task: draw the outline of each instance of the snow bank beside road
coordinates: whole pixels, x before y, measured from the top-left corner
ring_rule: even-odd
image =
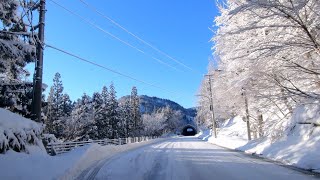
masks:
[[[235,149],[246,144],[247,142],[246,124],[242,119],[241,117],[237,117],[230,119],[221,125],[221,128],[217,128],[218,132],[217,136],[219,137],[217,139],[212,136],[212,134],[211,130],[206,130],[197,135],[200,139],[205,140],[214,144],[232,149]]]
[[[227,148],[240,150],[250,154],[254,154],[271,159],[282,162],[286,164],[291,165],[308,170],[311,170],[315,172],[320,172],[320,127],[316,125],[320,122],[320,104],[308,104],[298,107],[295,111],[289,124],[287,130],[283,136],[273,142],[270,138],[261,138],[248,142],[247,140],[246,123],[239,118],[230,119],[218,129],[218,138],[216,139],[210,135],[210,136],[204,139],[210,142]],[[202,138],[209,135],[210,131],[204,131],[200,138]]]
[[[37,146],[44,151],[45,150],[41,141],[40,138],[43,128],[42,124],[40,124],[25,118],[17,114],[11,112],[5,109],[0,108],[0,153],[6,153],[9,149],[13,150],[17,152],[21,152],[22,151],[28,153],[33,153],[29,152],[34,148],[29,148],[29,146]]]
[[[119,153],[136,148],[140,147],[144,145],[154,143],[159,141],[163,139],[155,139],[148,141],[118,146],[101,146],[97,144],[93,144],[77,148],[67,153],[62,154],[55,156],[50,156],[43,151],[36,147],[31,146],[32,152],[31,154],[22,153],[18,153],[11,150],[4,154],[0,154],[0,179],[26,179],[41,180],[64,179],[75,179],[81,172],[100,160],[111,157]]]
[[[51,180],[63,175],[64,172],[73,165],[77,158],[86,151],[87,147],[83,147],[75,150],[69,154],[68,153],[61,156],[49,156],[46,152],[33,150],[33,153],[29,154],[23,153],[18,153],[10,150],[5,154],[0,154],[0,179],[5,179],[16,180],[21,179],[44,180]]]
[[[29,179],[36,180],[69,179],[73,179],[81,172],[100,160],[106,158],[108,158],[122,152],[143,146],[144,145],[160,141],[162,139],[156,139],[144,142],[117,146],[101,146],[97,144],[93,144],[77,148],[67,153],[55,156],[49,156],[46,152],[40,139],[40,136],[43,128],[42,125],[6,110],[0,108],[0,151],[2,148],[2,155],[0,152],[0,179]],[[54,140],[54,136],[50,135],[43,135],[47,141]]]
[[[76,162],[74,162],[73,166],[64,173],[64,175],[59,178],[64,180],[73,179],[77,178],[80,174],[80,173],[93,165],[101,160],[110,158],[120,153],[138,148],[142,146],[163,141],[162,137],[161,139],[155,139],[138,143],[135,143],[117,146],[114,145],[102,146],[95,144],[90,145],[84,153],[80,156],[78,158]]]
[[[58,158],[53,158],[48,155],[47,154],[40,137],[44,126],[41,124],[25,118],[17,114],[11,112],[5,109],[0,108],[0,179],[52,179],[53,174],[58,174],[68,166],[68,162],[64,162]]]

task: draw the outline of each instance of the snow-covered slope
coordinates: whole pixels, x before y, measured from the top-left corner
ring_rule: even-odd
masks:
[[[247,140],[246,124],[242,119],[241,117],[237,116],[237,117],[229,119],[222,124],[221,126],[222,127],[217,129],[218,133],[218,137],[216,140],[212,135],[212,134],[211,130],[207,130],[203,131],[199,134],[198,133],[199,138],[212,142],[218,145],[225,146],[229,148],[235,149],[236,148],[246,144],[247,142],[246,138]]]
[[[5,153],[9,150],[13,150],[17,152],[21,152],[22,151],[30,154],[32,149],[31,146],[35,146],[45,151],[45,150],[41,141],[40,138],[43,128],[42,124],[40,124],[25,118],[17,114],[11,112],[5,109],[0,108],[0,153]]]
[[[180,111],[184,114],[182,115],[188,116],[194,118],[196,115],[196,110],[195,108],[191,108],[187,109],[183,107],[179,104],[173,101],[167,99],[163,99],[156,97],[150,97],[145,95],[141,95],[140,97],[139,95],[140,105],[140,110],[142,114],[149,113],[149,114],[153,112],[159,110],[157,109],[163,108],[167,106],[174,110],[179,111]],[[131,98],[129,97],[131,96],[124,96],[119,99],[120,104],[121,103],[122,103]]]
[[[248,142],[247,140],[246,123],[238,117],[226,121],[218,130],[218,138],[216,139],[211,136],[209,131],[205,131],[198,137],[218,145],[233,149],[237,149],[252,154],[252,153],[288,164],[301,168],[315,171],[316,172],[320,172],[320,127],[318,126],[320,121],[320,104],[307,104],[296,108],[292,117],[287,126],[287,130],[283,136],[275,140],[271,140],[271,138],[261,138]]]
[[[269,139],[265,139],[258,141],[249,143],[239,148],[241,150],[251,153],[261,154],[263,156],[277,160],[296,166],[306,169],[311,170],[320,171],[320,126],[316,126],[320,121],[320,104],[307,104],[298,107],[294,112],[288,127],[285,135],[279,139],[273,142]]]

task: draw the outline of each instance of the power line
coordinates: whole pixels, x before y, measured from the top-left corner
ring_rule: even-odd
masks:
[[[161,60],[150,55],[144,51],[136,47],[125,41],[121,39],[115,35],[111,33],[100,27],[94,23],[74,12],[65,7],[53,0],[50,0],[50,1],[63,9],[68,12],[79,18],[86,23],[89,24],[99,30],[115,39],[128,46],[138,51],[139,52],[148,56],[160,63],[171,68],[181,72],[182,71]]]
[[[58,48],[54,46],[47,44],[45,44],[45,46],[63,53],[73,57],[77,59],[90,64],[96,66],[113,73],[127,78],[143,84],[154,87],[155,88],[159,89],[163,91],[168,92],[172,94],[178,94],[178,93],[168,90],[154,84],[138,79],[126,74],[115,70],[105,66],[99,64],[74,54],[60,48]]]
[[[159,53],[174,61],[180,65],[192,71],[197,72],[194,69],[179,61],[175,58],[174,58],[166,53],[157,48],[153,45],[147,42],[141,38],[124,27],[122,26],[118,23],[109,17],[105,15],[98,10],[93,6],[89,4],[83,0],[78,0],[81,2],[85,5],[90,9],[98,14],[109,21],[113,24],[129,34],[144,44],[148,46]]]

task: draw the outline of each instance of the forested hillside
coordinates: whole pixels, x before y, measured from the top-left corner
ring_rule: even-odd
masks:
[[[183,107],[177,103],[173,101],[167,99],[163,99],[156,97],[152,97],[145,95],[141,95],[139,96],[140,102],[140,112],[143,114],[149,114],[158,110],[162,108],[164,108],[168,106],[171,109],[177,111],[181,111],[185,117],[183,118],[186,120],[192,118],[194,118],[196,115],[196,109],[192,108],[187,109]],[[122,102],[130,98],[130,96],[125,96],[121,98],[120,97],[119,102]]]

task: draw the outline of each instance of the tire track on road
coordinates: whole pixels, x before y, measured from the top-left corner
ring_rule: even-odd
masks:
[[[92,165],[81,173],[80,174],[76,179],[79,180],[94,180],[96,176],[104,165],[107,165],[113,161],[119,158],[125,154],[131,151],[137,151],[149,147],[147,146],[159,145],[168,140],[169,139],[164,139],[164,140],[156,142],[149,144],[144,145],[135,149],[127,150],[106,159],[101,160]]]

